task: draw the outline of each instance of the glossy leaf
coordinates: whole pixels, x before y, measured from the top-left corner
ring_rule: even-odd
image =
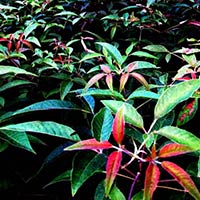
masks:
[[[113,122],[112,133],[112,134],[114,138],[117,143],[117,144],[121,144],[124,137],[125,127],[124,112],[124,106],[122,105],[121,109],[120,107],[116,114]]]
[[[123,95],[116,91],[112,91],[108,89],[100,89],[92,88],[86,91],[82,91],[84,92],[79,95],[82,96],[87,96],[89,95],[98,97],[98,96],[102,98],[108,97],[112,97],[116,99],[123,99]]]
[[[117,199],[122,200],[126,200],[125,196],[124,195],[116,185],[114,185],[111,190],[109,196],[110,199],[113,200],[119,200]]]
[[[5,103],[5,99],[4,98],[0,96],[0,108],[3,107],[4,107]]]
[[[112,147],[112,144],[107,141],[102,141],[100,142],[93,138],[94,139],[89,139],[78,142],[64,149],[64,150],[68,151],[77,150],[97,150],[108,149]]]
[[[183,145],[175,143],[171,143],[164,145],[160,150],[158,155],[159,155],[160,158],[163,158],[175,156],[187,153],[193,151],[190,147]]]
[[[111,190],[113,183],[120,168],[121,164],[122,156],[122,152],[120,151],[115,151],[111,153],[108,157],[108,158],[106,166],[106,173],[105,188],[105,192],[106,196],[108,196]]]
[[[97,44],[98,44],[105,48],[110,56],[120,65],[122,65],[123,61],[122,55],[121,54],[118,49],[114,46],[108,43],[104,42],[97,42]]]
[[[32,73],[20,68],[11,66],[4,66],[0,65],[0,75],[9,74],[15,74],[13,75],[21,74],[34,76],[38,76],[37,75]]]
[[[74,133],[74,130],[68,126],[64,125],[51,121],[43,121],[45,122],[39,121],[32,121],[30,122],[26,122],[22,123],[14,124],[9,125],[0,127],[0,131],[27,132],[38,133],[45,134],[62,138],[78,141],[80,140],[79,136],[75,134],[73,136],[72,133]]]
[[[141,191],[135,194],[131,199],[132,200],[142,200],[144,195],[143,193],[144,193],[142,190]]]
[[[112,92],[113,90],[113,75],[112,74],[108,74],[107,76],[106,74],[106,83],[108,87]]]
[[[171,162],[167,161],[163,161],[161,164],[162,167],[177,180],[178,183],[182,185],[185,190],[189,192],[189,194],[195,198],[197,200],[199,200],[200,198],[200,194],[193,181],[187,172],[182,169],[182,168],[175,164]]]
[[[162,45],[148,45],[143,48],[143,49],[153,52],[161,53],[165,53],[170,52]]]
[[[113,117],[109,109],[105,108],[102,108],[94,117],[92,121],[92,129],[93,135],[98,141],[102,141],[109,140],[110,136],[112,131]]]
[[[124,89],[125,85],[127,82],[129,77],[129,73],[125,73],[121,75],[120,80],[120,87],[119,88],[120,92]]]
[[[148,165],[145,175],[144,190],[144,194],[143,199],[146,200],[151,200],[154,192],[155,191],[159,181],[160,175],[160,171],[157,165],[153,164],[154,163],[149,163],[149,167]]]
[[[130,76],[134,77],[134,78],[144,86],[145,86],[146,89],[149,90],[149,86],[147,81],[146,80],[141,74],[135,72],[131,72],[133,73],[130,73]]]
[[[135,52],[134,52],[131,54],[130,55],[141,57],[150,58],[155,59],[159,59],[157,57],[149,53],[142,51],[137,51]]]
[[[178,118],[176,124],[178,126],[180,126],[186,123],[192,119],[196,113],[198,109],[198,99],[190,99],[190,101],[185,104],[182,108],[178,116]]]
[[[92,155],[78,154],[75,158],[73,162],[73,166],[71,176],[71,184],[72,196],[74,196],[77,192],[78,190],[83,184],[86,180],[96,173],[102,171],[102,169],[101,169],[106,163],[106,158],[104,154],[98,154],[94,156]],[[81,163],[80,161],[81,159]]]
[[[62,82],[60,88],[60,96],[61,100],[64,100],[67,95],[70,91],[73,85],[73,82],[71,81],[64,81],[66,82]]]
[[[95,75],[94,75],[88,82],[85,87],[86,90],[89,88],[102,78],[107,74],[103,73],[100,73]]]
[[[9,143],[5,141],[1,140],[0,141],[0,153],[4,151],[9,147]]]
[[[5,84],[0,87],[0,92],[4,91],[11,88],[24,85],[31,85],[36,83],[34,83],[29,81],[21,80],[14,80]]]
[[[15,132],[17,131],[4,130],[0,130],[0,135],[1,139],[5,140],[6,141],[10,144],[19,148],[20,148],[24,149],[33,153],[35,153],[35,152],[31,146],[30,142],[26,133],[23,131],[19,132],[21,131]]]
[[[159,99],[160,95],[160,94],[155,93],[155,92],[143,90],[137,90],[135,91],[129,95],[128,99],[141,98],[146,98],[155,99]]]
[[[5,114],[0,117],[0,121],[4,121],[17,116],[19,115],[26,114],[32,112],[39,111],[56,110],[74,110],[78,109],[76,105],[72,103],[67,101],[55,100],[46,100],[44,101],[38,102],[26,107],[22,109],[20,109],[14,112],[9,112]]]
[[[111,72],[110,67],[107,65],[100,65],[101,70],[105,73],[108,74],[112,73]]]
[[[198,168],[197,177],[200,178],[200,155],[199,157],[197,167]]]
[[[194,79],[196,80],[191,80],[179,83],[167,89],[163,92],[158,100],[154,110],[154,118],[157,119],[158,119],[164,116],[168,113],[178,104],[188,99],[200,86],[200,80],[198,79]]]
[[[79,62],[81,62],[91,59],[103,56],[102,54],[94,52],[95,53],[89,53],[84,56]]]
[[[191,133],[183,129],[181,129],[177,127],[170,126],[166,126],[160,129],[161,130],[156,131],[156,133],[165,137],[166,137],[172,141],[189,147],[190,148],[194,151],[196,151],[200,150],[200,139]]]
[[[124,112],[125,122],[132,124],[132,125],[142,129],[143,127],[143,121],[142,117],[137,111],[131,104],[120,101],[112,100],[102,100],[101,102],[109,109],[115,114],[116,114],[119,108],[123,105],[124,105]]]
[[[137,66],[135,66],[135,70],[142,69],[155,69],[160,68],[155,65],[149,62],[145,61],[134,61],[136,62],[132,62]]]

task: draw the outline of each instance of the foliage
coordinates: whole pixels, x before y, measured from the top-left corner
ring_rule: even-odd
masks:
[[[0,190],[3,195],[31,199],[35,195],[41,194],[46,199],[66,199],[66,197],[77,199],[85,198],[98,200],[137,199],[159,199],[165,190],[169,199],[200,199],[199,187],[200,161],[200,144],[198,120],[199,113],[198,106],[200,89],[199,70],[199,28],[200,24],[198,20],[200,3],[196,1],[125,1],[55,0],[34,0],[12,1],[0,3],[0,146],[2,169],[0,177]]]

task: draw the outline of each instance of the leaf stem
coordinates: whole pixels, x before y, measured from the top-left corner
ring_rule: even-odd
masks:
[[[132,195],[133,191],[135,185],[137,180],[138,180],[140,173],[141,172],[137,172],[137,174],[131,186],[128,198],[128,200],[131,200]]]

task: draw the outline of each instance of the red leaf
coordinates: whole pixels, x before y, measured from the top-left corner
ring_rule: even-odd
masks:
[[[0,38],[0,42],[5,42],[10,41],[6,38]]]
[[[124,113],[124,106],[122,106],[118,111],[115,116],[113,123],[112,132],[114,138],[117,143],[117,144],[121,144],[124,137],[125,126]]]
[[[151,150],[151,157],[153,161],[157,156],[156,150],[156,146],[155,143],[154,143]]]
[[[108,74],[111,73],[110,67],[106,65],[100,65],[101,70],[106,73]]]
[[[149,84],[148,83],[142,75],[138,73],[134,72],[133,71],[130,75],[136,79],[143,85],[144,85],[147,90],[149,90]]]
[[[113,90],[113,79],[112,74],[108,74],[107,76],[106,74],[106,83],[108,87],[112,92]]]
[[[133,71],[135,68],[136,70],[137,64],[134,62],[130,63],[129,63],[127,67],[127,72],[129,73]]]
[[[32,51],[33,49],[32,45],[29,41],[25,40],[22,40],[22,43],[29,47]]]
[[[122,156],[122,152],[120,151],[115,151],[111,153],[108,157],[107,163],[106,166],[106,173],[105,188],[105,192],[106,196],[108,196],[110,192],[112,186],[116,176],[120,168],[121,164]]]
[[[157,165],[156,165],[151,162],[150,162],[148,167],[146,171],[145,177],[144,188],[144,198],[142,199],[147,200],[153,199],[152,198],[153,194],[156,189],[157,186],[159,181],[160,175],[160,171]]]
[[[198,109],[198,99],[190,99],[189,103],[185,104],[181,110],[178,116],[178,118],[176,124],[178,126],[180,126],[186,123],[192,119],[196,113]]]
[[[76,143],[64,149],[65,150],[71,151],[72,150],[95,150],[108,149],[112,147],[112,144],[107,141],[104,141],[100,142],[93,138],[93,139],[84,140]]]
[[[200,26],[200,22],[196,21],[189,21],[188,24],[198,26]]]
[[[159,153],[159,157],[164,158],[174,156],[180,155],[186,153],[190,152],[193,150],[190,147],[183,145],[175,143],[170,143],[165,145],[160,149]]]
[[[107,74],[104,73],[101,73],[94,75],[88,82],[86,86],[86,90],[87,89],[97,82],[99,80]]]
[[[123,73],[120,79],[120,89],[119,87],[120,93],[124,88],[124,87],[128,80],[129,74],[130,73],[125,73],[124,75]]]
[[[199,200],[200,198],[200,194],[193,181],[187,172],[177,165],[171,162],[167,161],[163,161],[161,164],[164,169],[175,178],[178,183],[183,186],[184,189],[192,196],[197,200]]]

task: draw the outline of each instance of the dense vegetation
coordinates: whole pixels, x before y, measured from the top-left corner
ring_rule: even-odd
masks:
[[[1,164],[0,183],[0,195],[2,199],[33,199],[64,200],[69,199],[126,200],[160,200],[165,194],[168,199],[184,200],[189,199],[200,199],[199,189],[200,185],[200,139],[199,112],[198,105],[200,94],[199,66],[200,40],[200,2],[196,0],[163,1],[159,0],[138,1],[130,0],[121,1],[91,0],[42,0],[6,1],[0,0],[0,7],[0,160]]]

